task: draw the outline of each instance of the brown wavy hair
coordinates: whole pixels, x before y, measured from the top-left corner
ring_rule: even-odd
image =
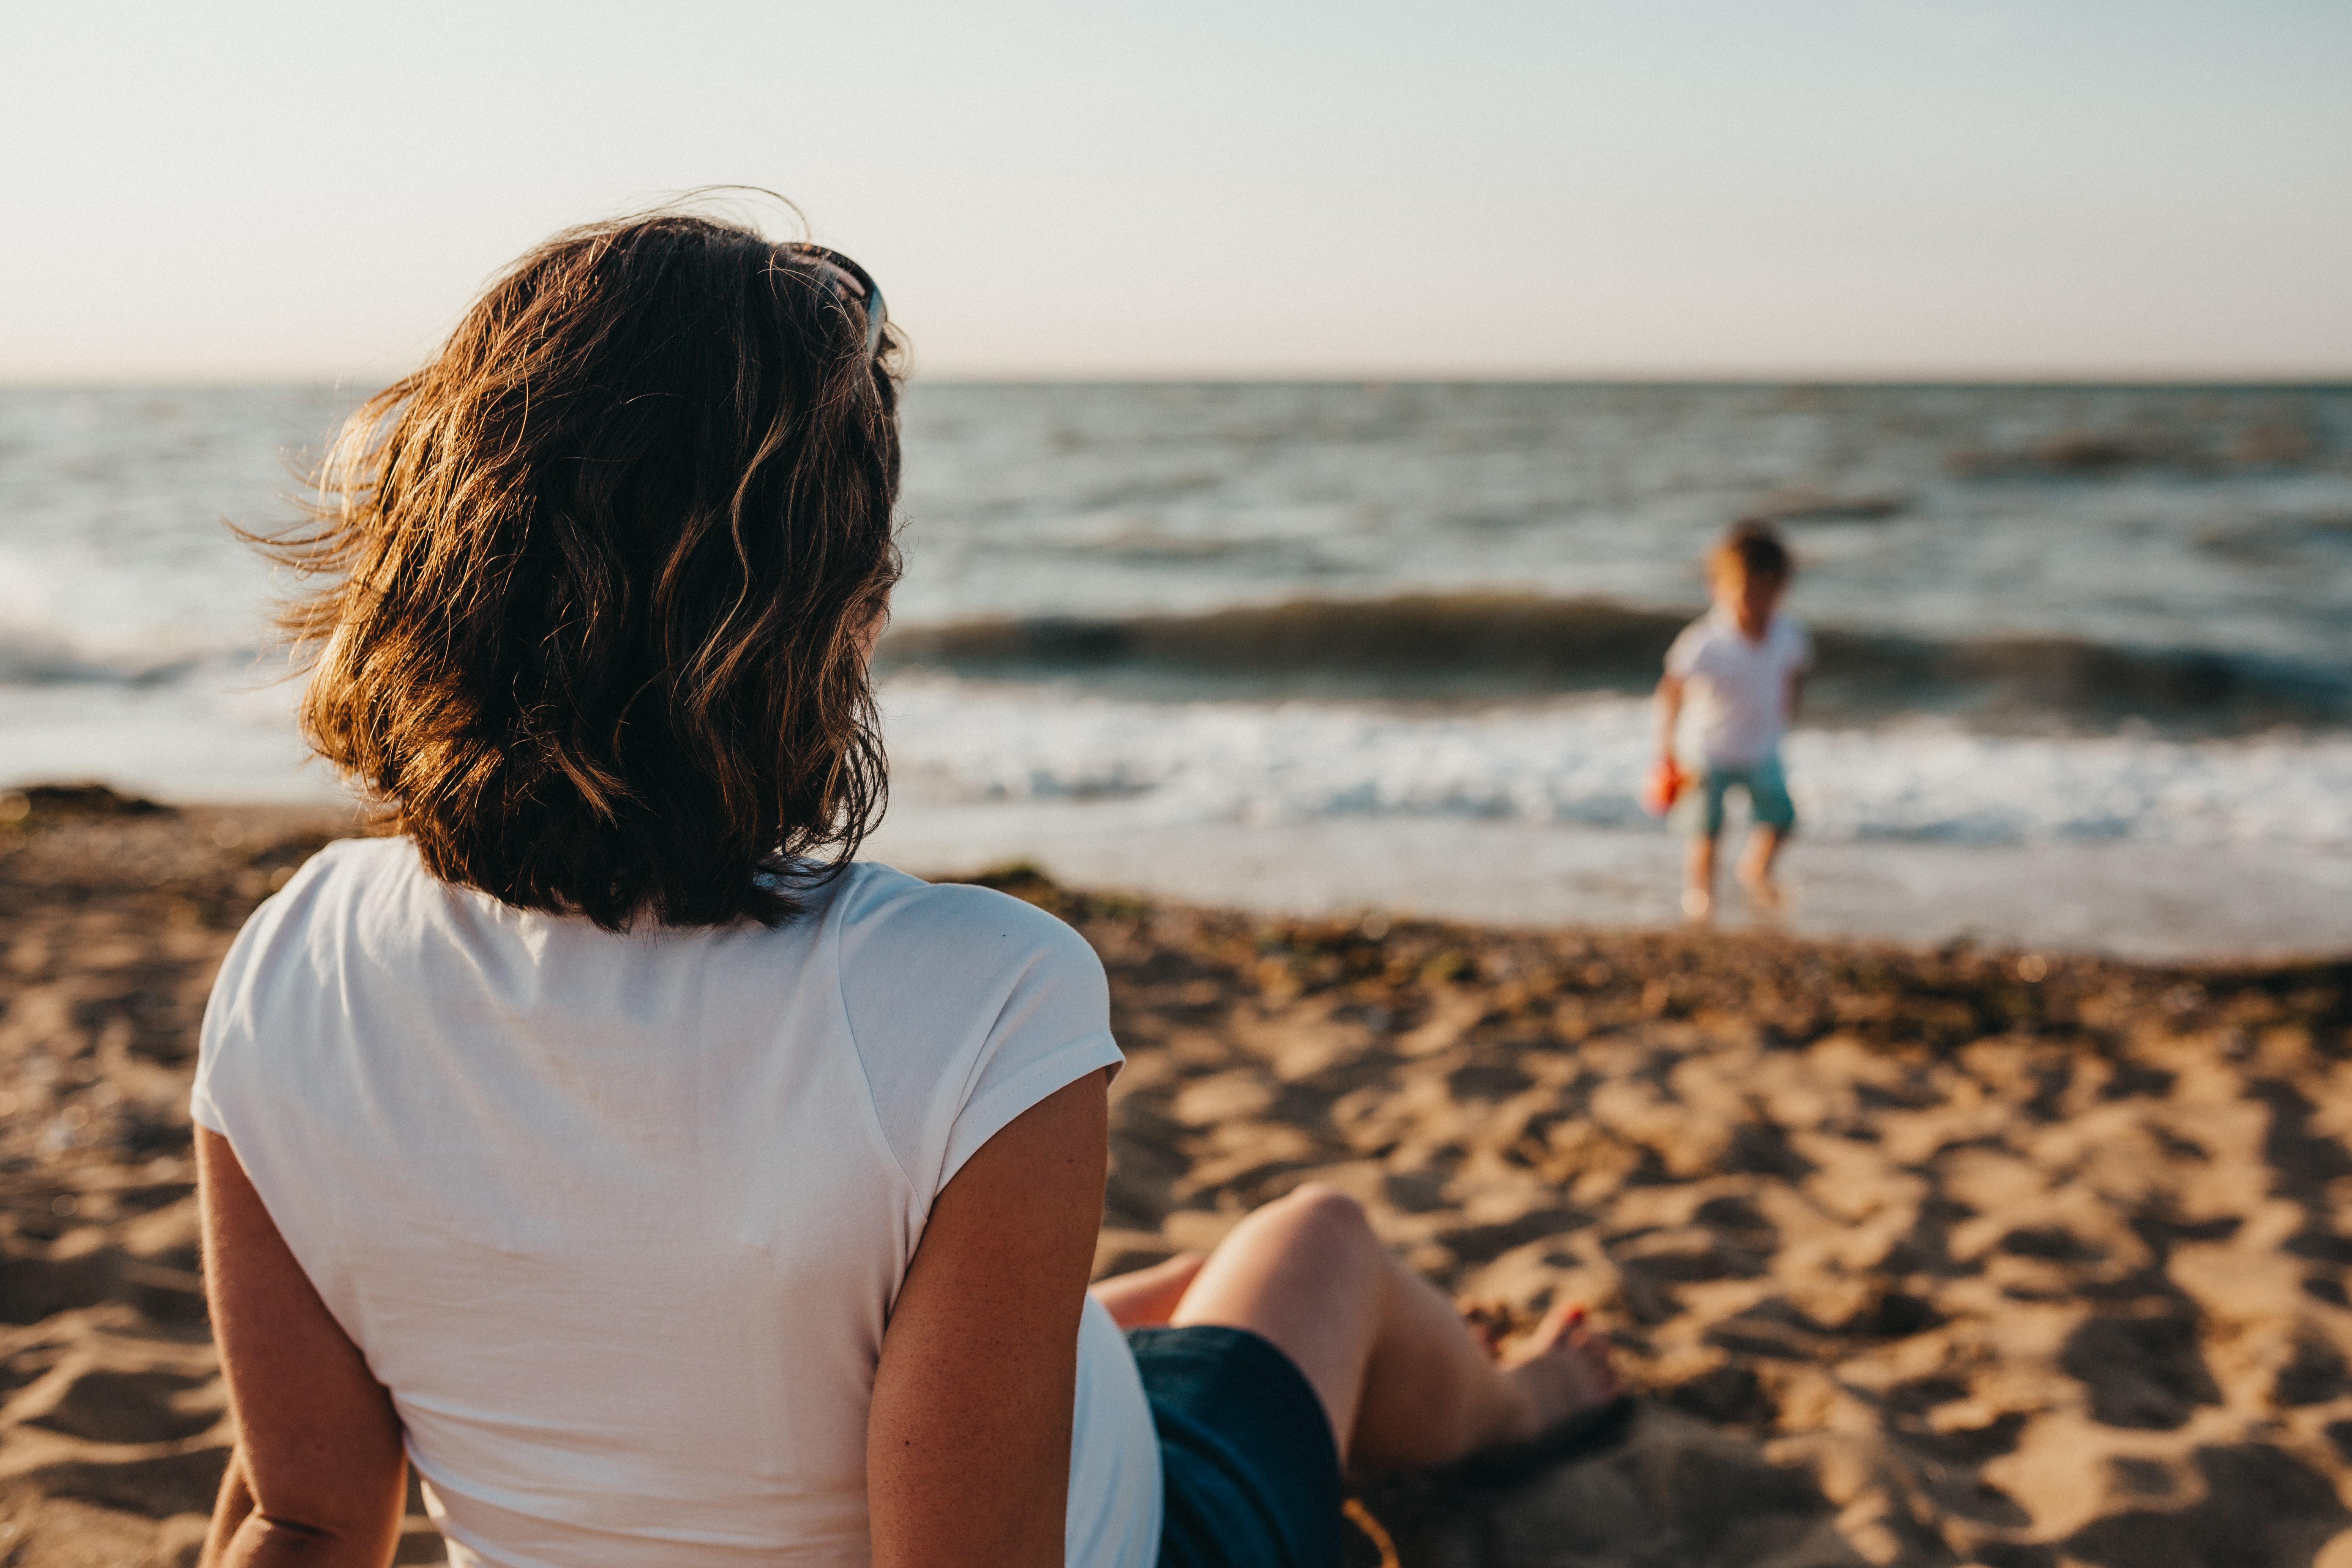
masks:
[[[299,713],[310,746],[364,789],[437,876],[525,908],[582,915],[609,929],[781,921],[803,906],[795,894],[839,870],[882,813],[887,784],[866,655],[900,569],[891,525],[899,472],[896,335],[869,361],[864,319],[830,273],[748,228],[677,211],[567,230],[525,256],[487,289],[431,363],[373,396],[352,416],[321,466],[313,525],[265,543],[278,561],[328,581],[288,610],[283,624],[315,663]]]
[[[1794,576],[1795,561],[1771,521],[1764,518],[1748,518],[1735,522],[1707,556],[1710,572],[1735,569],[1745,576],[1769,580],[1785,584]]]

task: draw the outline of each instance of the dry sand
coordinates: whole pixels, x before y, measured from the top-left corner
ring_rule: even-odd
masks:
[[[1311,1177],[1358,1194],[1403,1254],[1457,1291],[1522,1324],[1563,1292],[1591,1303],[1643,1397],[1622,1439],[1503,1487],[1430,1476],[1365,1486],[1363,1500],[1415,1568],[1849,1564],[2352,1565],[2352,963],[2221,970],[1734,938],[1283,922],[1081,894],[1015,875],[996,881],[1070,918],[1104,953],[1129,1068],[1118,1082],[1104,1270],[1210,1244],[1246,1208]],[[247,910],[334,825],[290,812],[78,813],[46,795],[0,842],[0,1564],[18,1568],[191,1563],[230,1436],[200,1295],[184,1095],[210,972]],[[397,1560],[437,1561],[440,1543],[416,1518]]]

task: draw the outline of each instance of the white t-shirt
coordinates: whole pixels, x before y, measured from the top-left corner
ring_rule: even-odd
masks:
[[[1696,728],[1698,757],[1709,765],[1747,766],[1772,757],[1787,727],[1790,678],[1811,667],[1810,641],[1801,622],[1787,615],[1775,614],[1760,642],[1752,642],[1741,633],[1734,615],[1718,605],[1683,629],[1665,658],[1665,672],[1686,681],[1685,708]]]
[[[870,1394],[887,1319],[937,1194],[971,1153],[1016,1116],[1064,1085],[1123,1059],[1108,1031],[1107,982],[1083,939],[1043,911],[985,889],[929,885],[877,864],[856,864],[783,926],[611,934],[585,921],[518,910],[431,877],[405,839],[331,844],[254,914],[226,959],[205,1016],[193,1105],[195,1121],[229,1140],[294,1256],[393,1398],[456,1568],[738,1568],[752,1563],[843,1567],[869,1561],[864,1458]],[[1066,1552],[1073,1568],[1150,1568],[1158,1552],[1162,1486],[1156,1436],[1132,1356],[1108,1315],[1089,1298],[1082,1323]]]

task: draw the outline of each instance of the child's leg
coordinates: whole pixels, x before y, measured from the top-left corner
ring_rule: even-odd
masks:
[[[1748,789],[1754,823],[1738,871],[1743,885],[1760,908],[1777,911],[1782,900],[1773,876],[1775,861],[1795,825],[1795,810],[1778,759],[1769,758],[1750,772]]]
[[[1751,899],[1766,910],[1778,910],[1781,901],[1780,890],[1772,877],[1773,867],[1786,837],[1784,829],[1768,825],[1759,825],[1750,830],[1738,870],[1740,881]]]
[[[1686,843],[1685,858],[1685,884],[1680,904],[1684,913],[1692,921],[1706,921],[1712,914],[1717,838],[1714,834],[1692,837]]]
[[[1247,1216],[1213,1254],[1171,1318],[1174,1325],[1223,1324],[1255,1331],[1283,1351],[1307,1375],[1331,1422],[1343,1462],[1375,1470],[1447,1464],[1486,1447],[1535,1437],[1576,1413],[1606,1404],[1619,1394],[1604,1338],[1582,1326],[1580,1311],[1556,1310],[1528,1353],[1507,1368],[1490,1359],[1449,1300],[1387,1252],[1352,1198],[1311,1184]]]
[[[1698,777],[1690,781],[1674,808],[1675,826],[1685,837],[1685,878],[1680,905],[1686,919],[1697,924],[1708,921],[1713,910],[1717,841],[1723,826],[1725,778],[1720,771],[1710,766]]]

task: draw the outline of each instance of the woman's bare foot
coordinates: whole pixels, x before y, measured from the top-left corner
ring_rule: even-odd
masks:
[[[1609,1406],[1624,1392],[1611,1365],[1608,1337],[1586,1324],[1586,1310],[1580,1302],[1563,1302],[1551,1310],[1536,1331],[1501,1363],[1507,1378],[1522,1393],[1528,1407],[1525,1428],[1513,1441],[1534,1441],[1574,1417]]]
[[[1164,1326],[1207,1260],[1205,1254],[1183,1251],[1151,1267],[1097,1281],[1089,1289],[1105,1307],[1121,1329]]]
[[[1504,1342],[1514,1324],[1514,1315],[1507,1305],[1499,1302],[1462,1300],[1455,1303],[1466,1329],[1490,1360],[1500,1361]]]

